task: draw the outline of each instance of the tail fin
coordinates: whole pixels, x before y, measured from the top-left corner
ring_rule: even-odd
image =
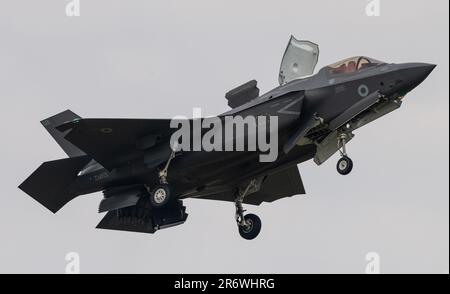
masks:
[[[76,157],[85,155],[85,153],[64,138],[65,133],[58,131],[56,127],[63,124],[81,118],[70,110],[65,111],[60,113],[41,121],[41,123],[60,146],[69,157]]]
[[[23,191],[54,213],[55,213],[66,204],[78,195],[71,187],[77,177],[78,172],[91,160],[89,156],[81,156],[45,162],[26,179],[19,187]]]

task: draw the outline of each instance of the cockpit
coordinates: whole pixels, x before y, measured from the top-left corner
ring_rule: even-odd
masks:
[[[334,75],[337,74],[344,74],[353,73],[359,71],[385,63],[372,58],[361,56],[353,57],[338,62],[328,66],[326,68],[330,74]]]

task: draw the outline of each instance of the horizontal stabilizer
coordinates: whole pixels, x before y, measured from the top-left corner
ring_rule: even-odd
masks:
[[[76,191],[72,191],[71,187],[75,180],[79,171],[91,160],[88,156],[81,156],[45,162],[28,177],[19,187],[23,191],[54,213],[55,213],[66,204],[78,195],[77,195]]]

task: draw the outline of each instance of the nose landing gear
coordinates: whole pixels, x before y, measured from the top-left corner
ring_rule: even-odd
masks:
[[[343,175],[347,175],[351,172],[353,167],[353,163],[351,159],[350,158],[346,156],[342,156],[338,161],[337,166],[337,170],[339,174]]]
[[[251,188],[256,185],[256,180],[251,180],[243,192],[238,188],[237,195],[235,200],[236,212],[235,217],[238,227],[239,233],[241,237],[247,240],[251,240],[257,237],[259,234],[262,226],[260,218],[254,214],[250,214],[244,215],[245,211],[242,204],[245,197],[250,189]]]
[[[337,170],[339,174],[343,175],[347,175],[352,171],[353,167],[353,162],[348,156],[346,152],[346,146],[347,134],[343,133],[339,135],[338,140],[338,147],[343,149],[339,150],[342,157],[338,160],[337,165]]]

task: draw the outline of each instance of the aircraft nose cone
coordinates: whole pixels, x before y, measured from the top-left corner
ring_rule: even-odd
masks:
[[[422,81],[421,82],[427,78],[429,74],[433,71],[436,66],[435,64],[431,64],[425,63],[423,64],[422,64],[417,67],[418,73],[418,79]]]
[[[434,69],[436,66],[435,64],[421,63],[412,63],[414,64],[409,64],[406,70],[407,81],[409,90],[410,91],[416,87],[424,81]]]

